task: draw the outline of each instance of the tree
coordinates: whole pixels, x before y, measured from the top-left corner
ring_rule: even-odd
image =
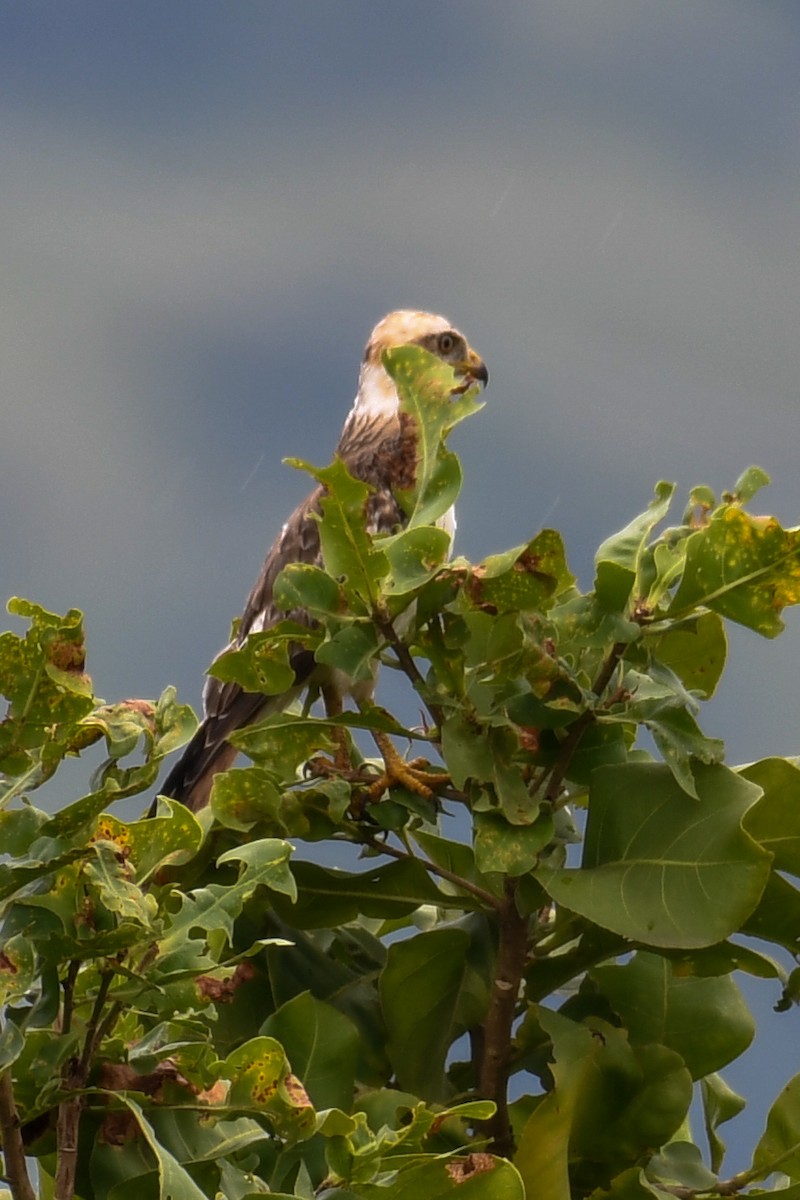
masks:
[[[98,704],[85,671],[82,619],[14,599],[8,607],[29,626],[0,638],[0,685],[9,705],[0,733],[2,771],[0,1119],[6,1181],[13,1200],[32,1200],[35,1159],[41,1196],[65,1200],[281,1196],[410,1200],[441,1197],[548,1200],[761,1194],[770,1178],[787,1200],[800,1196],[800,1074],[777,1097],[747,1171],[723,1180],[720,1126],[745,1104],[717,1073],[747,1048],[755,1027],[733,976],[740,970],[783,982],[782,1009],[793,1005],[799,981],[767,952],[773,945],[796,956],[800,938],[800,825],[800,770],[794,760],[771,758],[737,769],[724,764],[722,743],[701,733],[697,709],[714,692],[726,662],[725,621],[736,621],[770,638],[781,632],[781,610],[800,599],[800,533],[746,510],[767,477],[752,467],[719,502],[706,488],[694,489],[680,524],[662,530],[674,489],[659,483],[649,508],[598,549],[593,590],[577,590],[558,534],[550,529],[477,565],[448,558],[448,536],[432,525],[458,493],[460,464],[444,443],[452,425],[478,408],[472,395],[454,396],[449,368],[408,348],[387,356],[419,440],[416,486],[402,499],[408,527],[388,538],[372,539],[362,526],[366,490],[338,465],[314,475],[329,491],[320,522],[326,569],[292,565],[279,580],[286,609],[309,608],[314,629],[284,623],[219,661],[216,672],[270,693],[286,689],[290,647],[302,641],[322,660],[359,678],[379,660],[406,680],[425,716],[417,729],[377,705],[330,719],[302,709],[277,715],[236,735],[252,764],[217,777],[210,808],[197,815],[163,800],[154,819],[123,820],[111,811],[116,801],[152,790],[164,755],[190,737],[195,719],[168,689],[157,703]],[[378,768],[359,748],[371,730],[405,740],[433,764],[428,788],[376,787]],[[65,760],[103,739],[108,751],[86,794],[50,816],[28,798]],[[367,860],[348,872],[312,862],[298,845],[351,842]],[[704,1147],[695,1141],[686,1116],[696,1086],[702,1096]],[[348,741],[351,765],[330,754]]]

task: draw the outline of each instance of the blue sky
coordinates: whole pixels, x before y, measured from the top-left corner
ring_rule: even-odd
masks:
[[[492,374],[486,409],[456,435],[466,470],[457,549],[473,559],[520,542],[546,523],[563,530],[572,567],[588,587],[594,548],[645,505],[658,478],[728,488],[751,461],[769,470],[776,482],[760,501],[788,524],[800,524],[800,474],[797,469],[800,287],[800,11],[792,1],[702,0],[684,5],[628,0],[482,3],[464,0],[391,4],[181,0],[53,3],[28,0],[0,12],[2,261],[0,502],[4,519],[5,589],[56,609],[86,610],[92,671],[104,697],[155,696],[170,682],[197,704],[205,665],[224,641],[270,541],[306,483],[279,462],[288,453],[326,463],[352,398],[362,344],[377,318],[397,306],[446,312],[485,357]],[[727,740],[731,762],[800,751],[796,695],[800,658],[800,621],[791,615],[786,636],[769,645],[744,632],[732,637],[730,675],[706,719],[708,731]],[[794,1070],[785,1049],[797,1022],[774,1016],[776,1050],[765,1044],[747,1070],[770,1073],[770,1093]]]

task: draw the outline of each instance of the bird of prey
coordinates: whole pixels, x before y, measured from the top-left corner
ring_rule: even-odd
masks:
[[[394,494],[407,469],[407,448],[401,435],[397,391],[381,360],[385,350],[418,345],[452,366],[461,381],[458,392],[475,383],[488,383],[487,367],[458,330],[442,316],[414,310],[398,310],[387,315],[375,327],[367,343],[359,375],[357,394],[335,451],[352,476],[372,486],[365,513],[366,524],[372,533],[390,533],[403,526],[404,516]],[[357,701],[369,698],[363,694],[364,684],[354,685],[338,672],[324,680],[308,649],[292,658],[296,684],[284,694],[272,696],[247,692],[236,684],[208,677],[204,691],[204,719],[165,781],[160,794],[178,800],[196,811],[208,803],[214,776],[230,767],[239,752],[227,740],[230,734],[271,713],[283,711],[311,682],[320,687],[330,710],[340,710],[344,696],[351,693]],[[288,563],[322,564],[317,519],[325,489],[319,485],[294,510],[269,550],[247,602],[233,641],[222,651],[242,646],[250,634],[266,630],[288,615],[274,607],[273,586],[279,573]],[[452,531],[454,524],[451,511],[438,522]],[[290,613],[291,618],[309,623],[307,613]]]

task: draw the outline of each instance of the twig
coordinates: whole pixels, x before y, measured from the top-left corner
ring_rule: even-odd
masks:
[[[61,1030],[65,1034],[70,1032],[74,1005],[74,990],[76,981],[80,968],[80,960],[71,960],[63,986],[64,997]]]
[[[381,842],[373,838],[368,838],[367,843],[375,850],[400,860],[410,860],[419,862],[427,871],[449,881],[461,889],[467,891],[498,912],[502,912],[504,908],[503,901],[496,896],[468,880],[445,868],[438,865],[430,860]]]
[[[549,781],[543,798],[555,806],[561,793],[563,783],[574,755],[586,731],[596,718],[594,710],[587,708],[569,728],[567,735],[561,745],[560,753],[549,773]],[[602,696],[627,648],[627,643],[619,642],[613,646],[593,684],[592,690],[596,697]]]
[[[82,1077],[77,1086],[84,1087],[96,1051],[102,1036],[101,1030],[105,1023],[101,1024],[102,1009],[106,1002],[114,975],[114,970],[106,970],[102,975],[90,1018],[87,1027],[84,1045],[79,1064],[79,1072]]]
[[[509,1157],[513,1152],[513,1138],[508,1109],[507,1085],[511,1058],[512,1029],[522,977],[526,961],[528,920],[519,913],[516,901],[516,887],[514,881],[507,879],[499,917],[499,945],[489,1006],[483,1028],[484,1032],[481,1067],[478,1084],[480,1094],[496,1103],[496,1113],[482,1126],[491,1139],[491,1148],[494,1153]]]
[[[436,727],[440,732],[445,716],[440,706],[431,701],[428,695],[425,680],[408,648],[397,633],[391,619],[384,609],[376,609],[374,619],[378,627],[397,655],[399,664],[427,709]]]
[[[0,1130],[6,1179],[9,1183],[13,1200],[37,1200],[28,1175],[19,1119],[14,1098],[11,1072],[7,1070],[0,1073]]]

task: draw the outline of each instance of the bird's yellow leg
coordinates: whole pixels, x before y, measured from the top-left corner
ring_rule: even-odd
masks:
[[[386,790],[392,786],[400,785],[419,795],[429,798],[440,788],[451,783],[450,776],[444,772],[431,771],[425,760],[419,759],[408,761],[402,758],[387,734],[373,730],[372,734],[384,761],[385,771],[368,789],[369,798],[373,802],[377,801]]]
[[[343,727],[333,725],[331,729],[331,735],[336,744],[333,762],[335,768],[341,772],[352,768],[352,758],[350,738],[348,730]],[[323,686],[321,690],[326,713],[328,717],[338,716],[343,712],[343,705],[341,692],[333,686]]]

